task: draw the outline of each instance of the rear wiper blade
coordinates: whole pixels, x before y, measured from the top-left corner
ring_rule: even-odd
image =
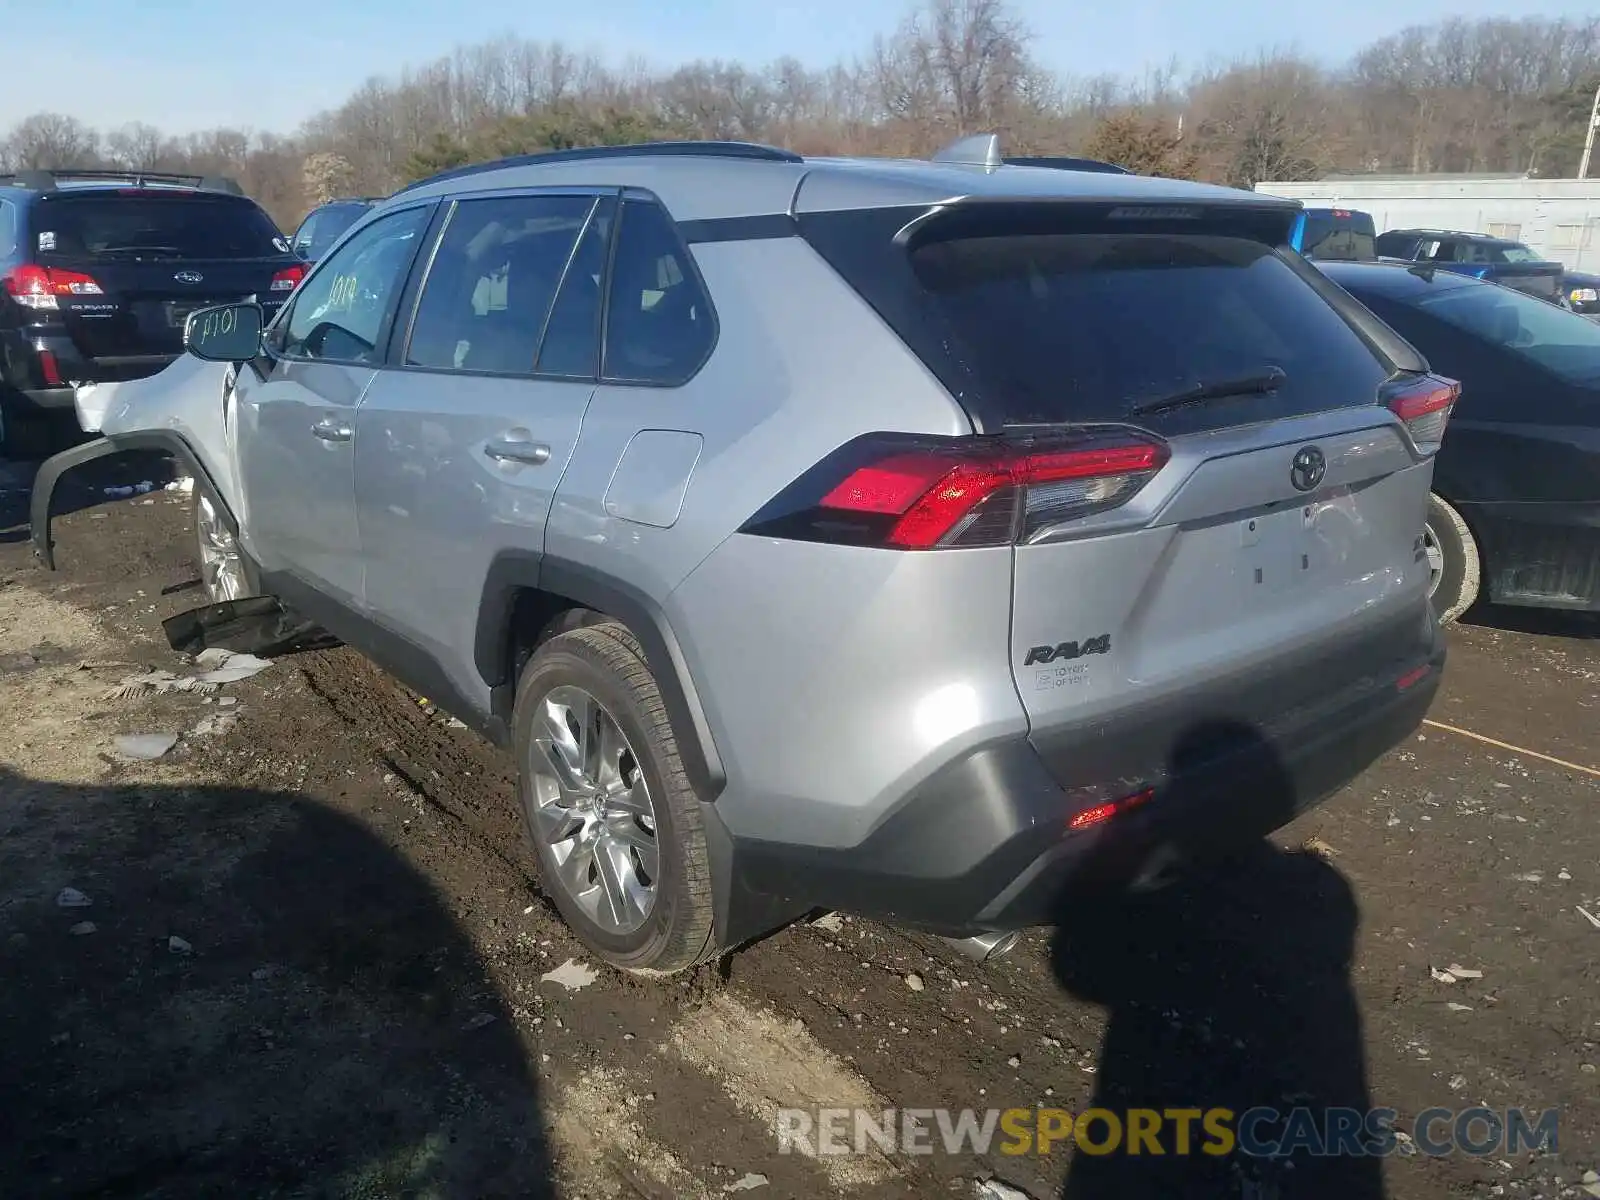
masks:
[[[1144,415],[1165,411],[1211,400],[1248,395],[1261,394],[1277,390],[1287,379],[1287,374],[1280,368],[1272,366],[1253,373],[1212,381],[1198,383],[1180,391],[1135,402],[1130,409],[1131,414]]]

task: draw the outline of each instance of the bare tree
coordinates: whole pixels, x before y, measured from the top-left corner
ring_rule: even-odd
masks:
[[[98,165],[100,139],[97,132],[75,118],[59,113],[43,112],[26,117],[13,128],[6,139],[6,157],[13,170],[78,168]]]

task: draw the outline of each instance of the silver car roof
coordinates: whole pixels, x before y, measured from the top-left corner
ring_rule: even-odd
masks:
[[[1301,203],[1234,188],[1122,173],[1007,164],[998,155],[998,140],[984,134],[954,144],[928,160],[846,157],[806,158],[758,146],[720,152],[714,144],[701,153],[647,147],[608,147],[589,155],[573,152],[488,163],[426,180],[400,191],[380,208],[426,199],[542,187],[635,187],[654,193],[678,221],[700,220],[894,206],[929,206],[973,200],[1035,200],[1066,199],[1137,204],[1199,204],[1297,210]]]

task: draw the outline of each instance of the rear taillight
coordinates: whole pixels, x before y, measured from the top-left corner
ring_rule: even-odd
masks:
[[[4,288],[16,303],[23,307],[39,310],[53,310],[59,307],[58,297],[91,296],[103,295],[103,291],[95,280],[87,274],[50,267],[26,264],[11,270],[4,278]]]
[[[985,437],[921,438],[885,434],[869,435],[849,443],[783,491],[744,526],[745,533],[910,550],[1008,545],[1026,540],[1041,530],[1120,506],[1133,497],[1165,464],[1170,454],[1165,443],[1142,434],[1120,433],[1021,439]]]
[[[297,264],[276,272],[270,281],[269,292],[292,292],[306,274],[306,266]]]
[[[1391,391],[1386,398],[1387,405],[1405,425],[1410,436],[1418,451],[1424,454],[1434,454],[1441,445],[1452,407],[1459,397],[1461,386],[1459,382],[1443,377],[1430,375]]]

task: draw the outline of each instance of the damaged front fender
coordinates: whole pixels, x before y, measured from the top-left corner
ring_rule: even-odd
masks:
[[[237,493],[228,432],[234,366],[185,355],[154,376],[121,384],[114,389],[100,423],[103,437],[52,456],[40,466],[33,484],[30,509],[31,536],[36,556],[47,569],[55,570],[51,529],[54,492],[63,474],[92,461],[129,452],[158,450],[173,456],[211,499],[226,527],[237,537]]]
[[[54,494],[61,477],[69,471],[95,460],[131,452],[161,451],[174,457],[194,480],[194,486],[212,498],[223,523],[234,536],[238,536],[238,525],[230,506],[222,498],[215,481],[192,448],[180,435],[168,430],[149,430],[106,436],[54,455],[41,464],[34,479],[30,499],[30,534],[36,558],[49,570],[56,570],[51,533]]]

